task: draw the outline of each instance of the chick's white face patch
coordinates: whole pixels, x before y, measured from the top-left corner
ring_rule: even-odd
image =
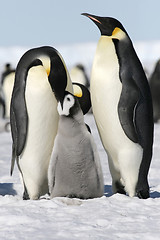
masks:
[[[75,101],[74,97],[70,94],[67,94],[64,98],[62,105],[60,104],[62,103],[58,102],[57,110],[58,110],[59,115],[63,115],[68,116],[71,108],[72,108],[75,102]]]

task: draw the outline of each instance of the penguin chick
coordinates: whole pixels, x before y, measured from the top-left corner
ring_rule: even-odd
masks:
[[[56,197],[74,197],[84,199],[99,197],[103,195],[104,188],[103,179],[103,175],[100,162],[99,156],[92,135],[88,131],[84,122],[83,114],[78,101],[76,97],[69,93],[65,91],[64,98],[58,102],[58,112],[60,116],[57,134],[55,141],[53,152],[49,167],[49,187],[51,198]]]

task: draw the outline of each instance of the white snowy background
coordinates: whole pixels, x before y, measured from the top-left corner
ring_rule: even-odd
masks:
[[[111,186],[111,178],[108,167],[107,156],[101,144],[92,114],[86,114],[85,119],[86,123],[90,125],[99,152],[104,175],[105,193],[103,197],[91,200],[87,200],[60,198],[49,200],[44,197],[36,201],[30,200],[26,201],[22,200],[23,189],[20,181],[18,169],[16,167],[12,177],[10,175],[11,149],[11,135],[2,130],[0,134],[0,239],[7,240],[20,240],[18,239],[29,240],[36,239],[49,240],[53,239],[58,240],[69,240],[82,239],[86,240],[90,239],[95,240],[113,240],[117,239],[130,240],[138,240],[142,239],[149,240],[159,240],[160,238],[160,141],[160,124],[155,124],[155,129],[153,151],[153,157],[149,173],[150,198],[145,200],[130,197],[118,194],[112,195]],[[90,74],[92,62],[96,47],[96,43],[88,43],[84,44],[79,44],[64,46],[55,46],[62,55],[69,69],[76,63],[83,63],[87,70],[88,75]],[[160,57],[160,42],[137,42],[134,44],[137,53],[149,77],[153,70],[155,63]],[[13,47],[5,48],[0,47],[0,71],[2,71],[6,62],[10,62],[15,68],[19,59],[28,48]]]

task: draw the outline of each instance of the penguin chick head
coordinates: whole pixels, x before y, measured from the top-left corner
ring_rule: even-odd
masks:
[[[102,17],[93,15],[86,13],[82,13],[82,15],[86,16],[92,20],[97,26],[99,29],[101,33],[101,35],[116,39],[120,39],[118,40],[125,38],[125,37],[127,34],[127,33],[124,28],[122,24],[116,19],[111,17]]]
[[[78,101],[75,96],[70,93],[66,91],[65,91],[63,99],[58,102],[58,104],[57,109],[60,116],[62,115],[65,116],[69,116],[73,117],[78,111],[80,108]]]

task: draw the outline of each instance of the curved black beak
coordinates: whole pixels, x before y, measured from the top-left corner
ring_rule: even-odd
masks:
[[[58,101],[60,102],[62,110],[63,110],[63,105],[64,95],[63,98],[59,99]]]
[[[89,18],[97,25],[98,24],[102,24],[101,19],[103,17],[96,16],[91,14],[85,13],[80,14]]]
[[[99,29],[102,35],[103,29],[103,17],[96,16],[91,14],[85,13],[80,14],[87,17],[90,19],[96,24]]]

